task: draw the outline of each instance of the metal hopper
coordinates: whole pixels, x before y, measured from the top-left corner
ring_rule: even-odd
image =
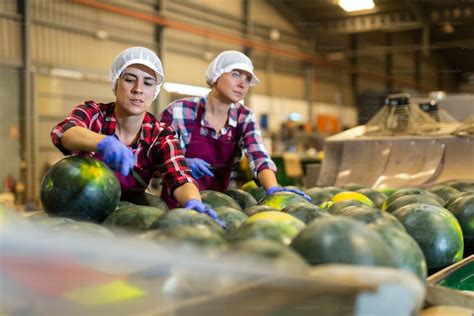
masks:
[[[448,129],[440,125],[436,126],[436,122],[423,112],[419,113],[420,109],[416,106],[405,108],[406,102],[395,103],[388,101],[389,106],[375,115],[371,124],[354,128],[326,139],[325,154],[318,181],[318,186],[341,185],[352,182],[359,183],[373,188],[419,186],[457,179],[474,179],[474,138],[452,136],[452,126]],[[416,130],[417,122],[410,121],[412,113],[418,122],[420,128]],[[390,128],[394,126],[393,122],[398,122],[398,129]],[[395,112],[405,114],[401,117],[394,116]],[[393,106],[403,105],[394,111]]]

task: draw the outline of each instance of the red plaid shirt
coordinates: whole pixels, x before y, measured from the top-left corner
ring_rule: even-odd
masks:
[[[167,124],[158,122],[152,114],[147,112],[144,118],[138,139],[129,146],[136,158],[135,168],[145,171],[146,175],[143,179],[148,183],[154,175],[161,175],[163,183],[166,183],[170,189],[170,194],[178,187],[186,183],[192,183],[197,184],[192,177],[190,169],[186,166],[184,155],[175,133],[171,127]],[[115,108],[115,102],[105,104],[92,101],[88,101],[76,107],[75,107],[65,120],[56,125],[51,132],[51,137],[54,145],[65,155],[86,155],[95,156],[95,152],[87,153],[76,151],[71,151],[65,148],[61,144],[61,139],[65,131],[74,126],[80,126],[88,129],[94,132],[106,135],[115,135],[116,121],[114,112]]]

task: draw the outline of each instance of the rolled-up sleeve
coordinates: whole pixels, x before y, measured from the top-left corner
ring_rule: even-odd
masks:
[[[98,105],[94,103],[86,103],[75,107],[63,121],[59,123],[52,129],[51,133],[51,137],[53,144],[65,155],[69,155],[73,153],[71,151],[62,146],[61,141],[64,134],[67,130],[73,127],[78,126],[88,128],[90,124],[93,115],[99,111],[100,114],[100,109]]]
[[[275,172],[277,171],[277,167],[266,150],[264,144],[261,131],[255,116],[253,113],[249,113],[245,117],[242,128],[241,148],[245,153],[249,161],[249,166],[255,179],[258,173],[265,169],[269,169]]]

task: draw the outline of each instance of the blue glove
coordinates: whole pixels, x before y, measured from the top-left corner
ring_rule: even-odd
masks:
[[[211,165],[207,162],[199,158],[185,158],[187,164],[190,168],[192,172],[193,178],[198,179],[206,175],[213,177],[214,175],[210,169]]]
[[[97,151],[103,158],[105,163],[113,170],[119,172],[126,177],[129,174],[135,163],[134,155],[130,149],[122,143],[116,137],[112,136],[106,136],[97,146]]]
[[[295,193],[301,196],[310,202],[312,201],[311,197],[310,197],[306,194],[300,190],[291,188],[287,188],[279,186],[274,186],[266,190],[266,194],[269,195],[273,194],[277,192],[290,192]]]
[[[186,203],[184,207],[190,209],[192,209],[198,212],[206,214],[212,218],[215,221],[223,228],[225,229],[226,225],[224,221],[221,221],[218,217],[217,213],[213,210],[205,206],[201,201],[195,199],[191,199],[186,202]]]

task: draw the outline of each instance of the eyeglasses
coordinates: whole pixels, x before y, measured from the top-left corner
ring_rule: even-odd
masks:
[[[233,80],[237,82],[241,82],[244,77],[245,83],[245,84],[250,85],[252,78],[251,76],[244,73],[242,73],[238,71],[232,71],[230,74]]]

